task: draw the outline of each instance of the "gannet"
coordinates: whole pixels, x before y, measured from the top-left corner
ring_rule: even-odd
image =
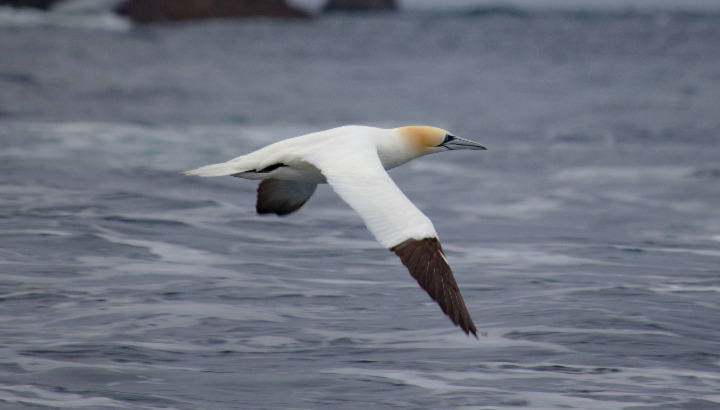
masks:
[[[256,212],[262,214],[287,215],[296,211],[306,203],[320,183],[328,183],[339,196],[360,215],[369,230],[378,242],[396,254],[418,283],[441,308],[448,317],[468,335],[472,333],[477,339],[477,330],[471,318],[431,221],[398,188],[386,171],[424,155],[452,150],[486,150],[484,146],[472,141],[457,137],[442,129],[428,126],[408,126],[390,129],[351,125],[308,134],[280,141],[226,162],[204,166],[183,173],[205,177],[231,176],[261,181],[257,190]]]

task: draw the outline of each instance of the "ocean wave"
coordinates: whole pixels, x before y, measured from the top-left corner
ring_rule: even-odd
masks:
[[[73,29],[102,30],[118,32],[124,32],[130,30],[132,25],[128,20],[117,15],[106,7],[92,7],[88,2],[87,7],[82,7],[76,2],[69,2],[65,5],[61,4],[50,11],[45,11],[29,8],[15,8],[7,6],[0,6],[0,27],[28,28],[33,27],[55,27]]]

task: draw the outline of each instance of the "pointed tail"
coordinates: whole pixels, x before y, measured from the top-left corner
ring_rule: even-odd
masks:
[[[226,163],[221,163],[204,166],[199,168],[182,172],[183,174],[188,175],[192,175],[204,177],[226,176],[235,174],[243,172],[248,170],[239,167],[237,163],[225,162]]]

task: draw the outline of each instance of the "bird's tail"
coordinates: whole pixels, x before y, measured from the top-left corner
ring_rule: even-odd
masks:
[[[224,176],[238,174],[248,170],[241,166],[236,162],[229,162],[219,163],[205,166],[192,170],[184,171],[183,174],[188,175],[192,175],[204,177]]]

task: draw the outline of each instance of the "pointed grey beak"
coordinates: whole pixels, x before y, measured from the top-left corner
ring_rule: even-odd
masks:
[[[486,150],[487,148],[482,145],[470,140],[465,139],[453,136],[449,136],[450,138],[446,137],[447,141],[440,145],[450,150],[458,150],[462,149],[477,150]]]

